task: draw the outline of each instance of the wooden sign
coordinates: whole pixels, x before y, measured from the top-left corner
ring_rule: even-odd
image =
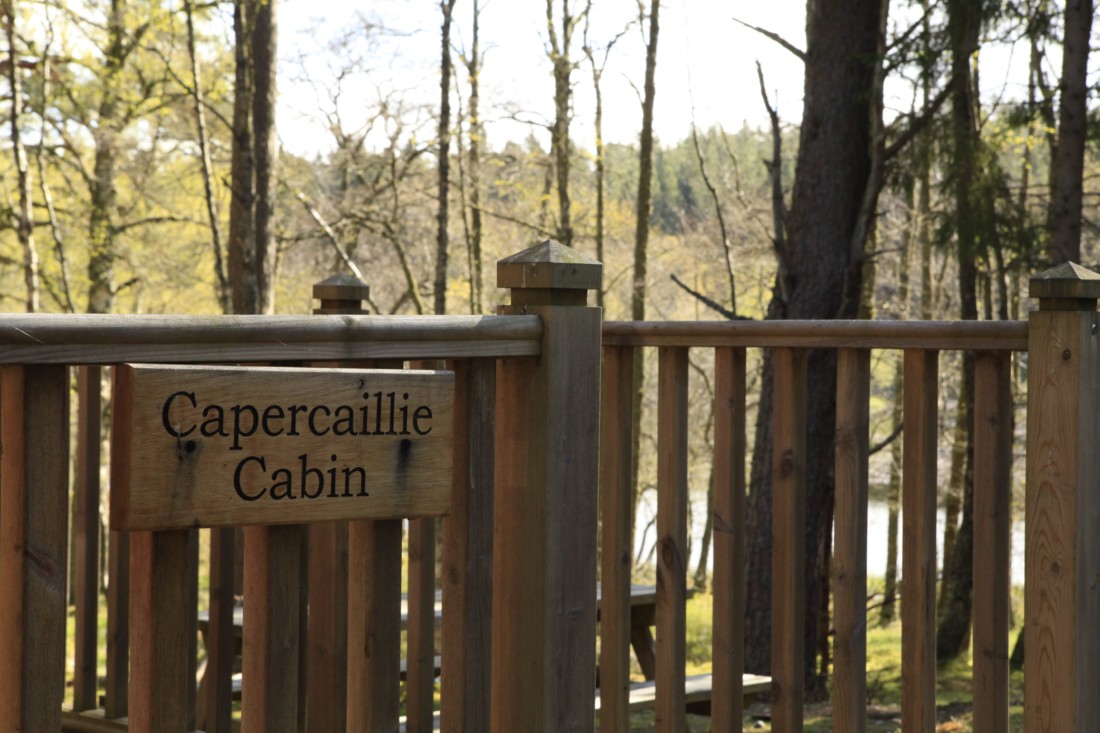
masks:
[[[157,530],[174,528],[299,523],[327,520],[443,515],[449,510],[451,482],[454,376],[452,372],[381,370],[122,365],[115,367],[110,528],[117,530]]]

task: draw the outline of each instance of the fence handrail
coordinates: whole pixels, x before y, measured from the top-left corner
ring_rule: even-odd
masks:
[[[119,315],[107,314],[1,314],[0,319],[0,364],[105,364],[129,361],[192,363],[400,358],[407,359],[538,356],[543,323],[536,315],[483,316],[369,316],[365,315],[259,316]]]
[[[603,327],[603,345],[608,346],[637,346],[843,348],[963,350],[1027,351],[1027,321],[990,321],[806,320],[724,321],[676,321],[650,322],[607,321]]]

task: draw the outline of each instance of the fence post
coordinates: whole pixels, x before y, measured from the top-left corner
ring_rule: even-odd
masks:
[[[1024,729],[1030,732],[1100,731],[1100,697],[1094,693],[1100,674],[1100,452],[1096,447],[1100,434],[1100,354],[1096,302],[1100,294],[1100,275],[1066,262],[1031,279],[1029,294],[1039,300],[1039,310],[1030,314],[1028,354],[1028,419],[1026,507],[1025,643],[1026,655]]]
[[[539,314],[543,323],[542,350],[538,358],[502,359],[498,365],[494,526],[491,727],[492,731],[592,731],[594,727],[596,608],[596,561],[601,330],[602,309],[587,306],[587,291],[601,287],[602,264],[550,239],[498,262],[498,287],[511,289],[511,305],[501,306],[500,314]]]

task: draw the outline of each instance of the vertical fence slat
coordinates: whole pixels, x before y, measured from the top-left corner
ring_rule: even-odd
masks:
[[[106,718],[118,718],[128,716],[129,655],[130,643],[129,616],[130,532],[109,531],[108,536],[107,638],[106,659],[107,663],[104,710]]]
[[[133,592],[130,598],[130,627],[132,631],[132,674],[130,680],[130,728],[136,731],[155,731],[167,733],[181,733],[191,729],[188,719],[194,710],[190,704],[194,691],[194,677],[189,677],[188,658],[193,649],[187,638],[188,616],[193,614],[189,601],[189,579],[183,569],[188,567],[191,529],[159,532],[135,532],[131,534],[131,576]]]
[[[974,477],[974,618],[979,621],[973,625],[973,724],[975,733],[1008,733],[1008,695],[1008,646],[1010,599],[1011,478],[1013,409],[1010,382],[1010,353],[983,352],[977,355],[975,364]]]
[[[868,466],[869,430],[870,351],[842,349],[838,352],[835,478],[835,544],[832,575],[835,619],[833,699],[834,726],[839,730],[861,733],[866,729],[867,692],[866,687],[866,642]]]
[[[744,664],[745,574],[744,560],[746,427],[745,403],[746,393],[746,357],[744,348],[719,348],[715,350],[714,401],[714,423],[713,587],[712,697],[711,704],[712,729],[717,733],[730,733],[741,730],[743,706],[742,679]]]
[[[235,600],[233,591],[236,530],[229,528],[211,529],[210,538],[209,618],[204,638],[207,657],[201,692],[205,698],[199,701],[201,712],[199,724],[206,733],[229,733],[232,720],[232,673],[237,652],[233,617]]]
[[[318,522],[309,527],[309,603],[307,657],[307,730],[319,733],[338,733],[345,729],[347,703],[346,688],[347,648],[347,600],[348,537],[347,524],[343,522]]]
[[[402,522],[398,520],[357,520],[349,523],[348,627],[347,723],[350,733],[386,733],[396,730],[398,723],[400,648],[401,549]]]
[[[1100,396],[1100,315],[1095,311],[1100,289],[1096,274],[1067,263],[1030,280],[1029,293],[1039,299],[1039,309],[1029,316],[1026,521],[1025,636],[1026,661],[1023,727],[1030,733],[1100,731],[1100,695],[1096,693],[1100,670],[1100,587],[1096,580],[1100,573],[1100,411],[1097,407]]]
[[[806,352],[800,349],[776,348],[773,353],[774,376],[772,429],[773,437],[772,473],[773,480],[772,623],[773,730],[783,733],[798,733],[803,729],[803,688],[805,595],[804,585],[806,418]]]
[[[76,597],[74,655],[73,710],[80,711],[98,708],[97,686],[100,509],[101,385],[102,368],[97,365],[77,368],[78,399],[77,420],[77,466],[74,489],[77,517],[74,531],[76,535]]]
[[[262,731],[266,733],[291,733],[298,728],[299,623],[302,532],[301,525],[246,527],[244,544],[245,559],[244,658],[242,705],[242,723],[245,731]]]
[[[0,460],[0,660],[5,680],[0,686],[0,719],[24,731],[59,730],[63,692],[66,624],[66,598],[69,438],[69,371],[65,366],[16,366],[0,368],[0,444],[3,448]]]
[[[600,732],[625,733],[629,728],[629,711],[630,591],[633,548],[631,480],[633,365],[636,354],[633,348],[609,347],[603,349],[601,409],[601,515],[602,519],[600,629]]]
[[[664,733],[685,731],[686,604],[688,449],[687,421],[688,348],[663,347],[659,349],[658,394],[657,542],[656,655],[656,729]]]
[[[904,352],[904,426],[902,493],[903,536],[902,631],[902,669],[903,729],[917,733],[934,732],[936,724],[935,710],[936,530],[938,371],[938,352],[913,349]]]
[[[408,597],[406,699],[407,733],[430,733],[433,729],[433,702],[435,667],[434,659],[435,619],[435,518],[409,520],[408,551]]]
[[[443,594],[441,694],[441,721],[443,731],[472,733],[489,730],[491,670],[492,600],[494,419],[496,362],[487,358],[452,362],[456,382],[453,480],[451,512],[443,519]]]

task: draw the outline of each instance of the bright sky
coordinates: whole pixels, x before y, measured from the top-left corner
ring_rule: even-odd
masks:
[[[300,154],[312,154],[332,147],[324,125],[318,125],[319,111],[332,107],[325,89],[342,64],[350,69],[338,107],[345,127],[359,126],[385,93],[420,121],[419,138],[435,137],[434,115],[439,103],[440,10],[438,0],[376,0],[368,4],[343,0],[283,0],[280,5],[280,134],[287,149]],[[802,99],[802,62],[777,43],[736,22],[733,18],[776,32],[799,48],[805,48],[804,0],[775,0],[753,3],[732,3],[713,0],[662,0],[656,84],[655,132],[668,145],[690,135],[692,112],[700,129],[719,123],[732,132],[744,124],[763,129],[768,126],[755,65],[761,62],[769,95],[784,124],[799,124]],[[545,0],[482,0],[481,41],[485,57],[482,76],[482,113],[491,146],[499,147],[509,140],[521,141],[534,131],[545,146],[549,143],[546,130],[511,118],[544,124],[551,120],[553,85],[546,47]],[[640,91],[644,76],[644,38],[636,22],[612,49],[603,78],[605,141],[627,143],[635,142],[641,124]],[[982,48],[981,81],[985,103],[1002,96],[1023,98],[1026,81],[1026,49],[987,45]],[[583,28],[578,28],[573,56],[579,65],[573,76],[575,94],[572,136],[580,144],[592,149],[594,105],[590,68],[581,51]],[[593,47],[599,50],[637,17],[636,0],[594,0],[590,33]],[[473,0],[457,0],[451,44],[460,50],[469,48]],[[887,120],[911,108],[912,85],[896,79],[886,89]],[[391,35],[335,52],[328,45],[342,36],[362,38],[363,19],[391,30]],[[1047,73],[1056,78],[1060,69],[1059,49],[1051,48]],[[889,21],[895,30],[918,19],[896,15]],[[303,62],[312,84],[301,82]],[[464,74],[459,93],[468,95]],[[584,0],[570,0],[578,11]]]
[[[664,0],[661,7],[656,86],[655,130],[660,139],[670,144],[690,134],[693,103],[697,125],[704,128],[716,123],[736,131],[744,122],[761,128],[767,124],[755,68],[757,58],[762,63],[773,104],[778,103],[784,122],[797,122],[801,112],[801,62],[787,50],[734,22],[731,14],[738,11],[745,22],[769,27],[799,46],[804,46],[804,3],[793,0],[762,6],[693,0]],[[441,11],[435,0],[380,0],[370,4],[303,0],[286,0],[280,5],[281,113],[278,126],[285,145],[294,152],[307,153],[325,149],[325,132],[309,122],[326,96],[291,78],[301,76],[299,59],[305,54],[313,79],[331,78],[332,58],[352,59],[348,52],[326,57],[325,43],[361,24],[356,13],[369,13],[368,18],[402,34],[385,39],[364,52],[339,107],[345,122],[358,121],[377,99],[376,86],[403,89],[406,102],[438,107]],[[483,0],[480,36],[485,55],[481,98],[491,146],[526,138],[532,126],[507,120],[510,112],[525,120],[544,123],[552,117],[553,84],[546,52],[545,0]],[[612,49],[603,78],[605,140],[626,143],[635,142],[641,123],[640,91],[644,76],[644,39],[636,22]],[[594,101],[590,68],[581,51],[582,28],[578,28],[573,55],[580,65],[573,75],[575,90],[573,137],[581,143],[592,140]],[[636,3],[629,0],[595,0],[590,35],[594,47],[599,50],[637,16]],[[452,35],[454,47],[469,48],[473,0],[458,0]],[[430,134],[432,124],[426,112],[424,135]]]

